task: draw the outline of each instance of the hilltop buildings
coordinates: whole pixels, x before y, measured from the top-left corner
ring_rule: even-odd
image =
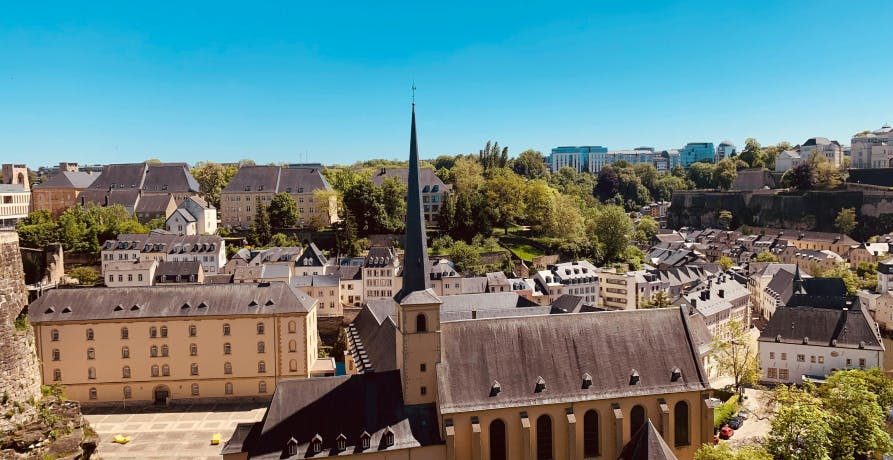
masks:
[[[893,127],[886,124],[879,129],[855,135],[851,140],[851,166],[854,168],[884,168],[893,167]]]
[[[713,143],[706,142],[687,143],[680,151],[681,163],[683,167],[687,168],[696,162],[712,162],[715,160],[716,154]]]
[[[27,217],[30,209],[31,195],[29,186],[28,171],[25,165],[4,164],[2,167],[3,175],[3,182],[0,186],[0,227],[13,227],[18,221]]]
[[[437,220],[442,203],[447,199],[452,189],[450,185],[445,184],[434,172],[434,170],[427,168],[420,168],[419,186],[421,187],[423,213],[427,225],[437,225]],[[371,177],[373,184],[380,187],[386,179],[392,178],[396,179],[405,184],[408,182],[408,168],[381,168],[378,172],[374,173]]]
[[[143,214],[143,221],[148,220],[149,216],[164,217],[169,205],[163,197],[172,197],[174,208],[188,197],[198,195],[201,188],[189,172],[189,166],[185,163],[133,163],[131,164],[111,164],[103,167],[103,172],[85,189],[77,197],[79,205],[86,206],[89,202],[100,206],[121,205],[132,215],[136,215],[139,207],[139,214]],[[141,207],[139,202],[147,198],[147,202]]]
[[[77,204],[79,195],[89,187],[102,173],[89,171],[79,171],[77,164],[61,163],[59,172],[40,183],[32,186],[32,201],[33,211],[45,210],[50,212],[53,216],[59,216],[67,209]]]

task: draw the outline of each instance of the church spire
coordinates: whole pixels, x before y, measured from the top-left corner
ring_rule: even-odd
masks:
[[[425,222],[423,216],[421,198],[419,162],[416,128],[415,105],[413,100],[408,179],[405,237],[405,247],[402,289],[398,295],[398,301],[411,292],[424,290],[430,287],[430,281],[427,273],[428,261]]]

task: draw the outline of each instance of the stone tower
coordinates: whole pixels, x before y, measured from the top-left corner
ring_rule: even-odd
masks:
[[[39,362],[35,352],[33,331],[27,323],[20,323],[16,327],[16,320],[28,303],[17,233],[7,231],[0,231],[0,396],[0,413],[16,412],[13,406],[23,404],[30,399],[39,400],[41,395],[41,386]],[[14,417],[10,418],[0,417],[0,431],[10,430],[18,420]]]
[[[23,164],[3,164],[2,166],[3,180],[5,184],[22,184],[25,189],[29,191],[28,167]]]

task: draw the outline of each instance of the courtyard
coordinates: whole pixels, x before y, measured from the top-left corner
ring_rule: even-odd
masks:
[[[145,406],[83,407],[83,413],[100,438],[98,449],[99,456],[104,459],[221,459],[220,451],[233,432],[238,423],[259,421],[263,416],[266,405],[243,403],[221,403],[215,404],[176,405],[167,407]],[[118,434],[132,438],[127,444],[115,444],[112,438]],[[220,445],[211,445],[211,437],[218,432],[221,436]]]

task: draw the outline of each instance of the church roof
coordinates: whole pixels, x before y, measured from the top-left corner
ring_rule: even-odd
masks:
[[[835,346],[841,348],[862,348],[876,350],[883,350],[883,345],[875,329],[875,323],[870,317],[867,309],[838,309],[788,306],[778,308],[760,335],[759,341],[801,344],[806,343],[823,346]]]
[[[652,423],[650,419],[646,418],[646,422],[631,438],[629,442],[625,445],[617,460],[678,460]]]
[[[441,324],[442,361],[437,368],[439,400],[442,413],[451,413],[546,404],[703,390],[709,386],[699,360],[698,344],[691,342],[687,320],[680,309],[661,309],[534,316],[518,318],[445,322]],[[539,376],[545,380],[545,389],[537,393],[535,388]],[[496,396],[491,392],[494,380],[500,382],[501,390]],[[583,374],[591,375],[591,385],[584,384]]]

